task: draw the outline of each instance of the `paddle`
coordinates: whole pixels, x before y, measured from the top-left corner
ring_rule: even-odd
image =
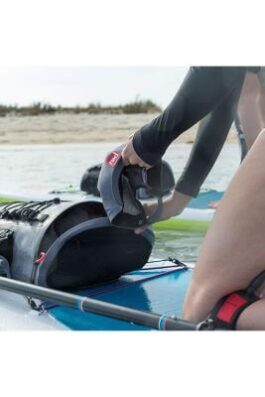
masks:
[[[197,324],[181,320],[176,318],[129,308],[112,304],[94,299],[79,296],[74,294],[63,292],[57,290],[46,288],[31,284],[2,277],[0,277],[0,289],[18,294],[20,295],[32,297],[36,299],[45,300],[57,304],[70,307],[85,312],[93,313],[124,321],[154,329],[163,330],[198,330]]]

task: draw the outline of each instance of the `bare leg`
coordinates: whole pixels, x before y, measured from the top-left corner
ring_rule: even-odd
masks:
[[[186,297],[183,316],[187,320],[198,322],[206,318],[217,301],[228,293],[247,287],[250,281],[259,273],[265,269],[265,215],[265,170],[265,130],[259,136],[234,177],[219,206],[211,226],[205,238],[191,284]],[[255,309],[256,304],[249,307],[248,312]],[[241,327],[245,326],[241,323]]]
[[[258,102],[257,102],[259,107],[261,123],[262,123],[262,128],[265,128],[265,88],[261,86],[260,87],[258,98]]]
[[[246,142],[249,150],[253,143],[264,126],[262,122],[258,104],[258,99],[262,101],[263,99],[260,94],[260,83],[258,78],[256,74],[252,73],[247,73],[245,79],[242,90],[238,108],[239,117],[242,125],[243,130],[246,135]]]
[[[261,299],[263,300],[258,301],[243,311],[238,320],[237,327],[237,329],[242,330],[265,330],[265,299]]]

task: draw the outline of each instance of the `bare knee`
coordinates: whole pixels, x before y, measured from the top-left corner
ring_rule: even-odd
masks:
[[[193,280],[186,296],[183,312],[183,318],[186,320],[198,323],[206,319],[211,312],[216,303],[225,295],[223,285],[218,284],[216,285],[205,282],[201,283]]]

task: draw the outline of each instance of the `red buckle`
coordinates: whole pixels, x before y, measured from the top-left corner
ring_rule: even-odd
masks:
[[[221,307],[217,314],[217,319],[223,321],[227,323],[231,323],[234,314],[243,306],[248,302],[248,300],[242,296],[236,293],[232,293],[232,294],[228,296],[226,300]]]
[[[39,257],[35,262],[36,265],[40,264],[45,258],[47,255],[45,252],[41,252]]]

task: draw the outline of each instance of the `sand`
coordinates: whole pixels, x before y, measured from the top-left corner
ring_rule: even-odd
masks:
[[[15,116],[0,117],[0,144],[50,144],[73,143],[108,142],[123,142],[127,140],[128,136],[136,131],[142,126],[152,120],[156,115],[152,114],[120,115],[108,115],[102,114],[98,115],[78,114],[54,114],[56,115],[27,116],[23,117]],[[194,126],[179,137],[175,142],[178,143],[192,143],[196,135],[197,126]],[[232,128],[226,142],[232,143],[236,142],[236,134],[234,128]]]

